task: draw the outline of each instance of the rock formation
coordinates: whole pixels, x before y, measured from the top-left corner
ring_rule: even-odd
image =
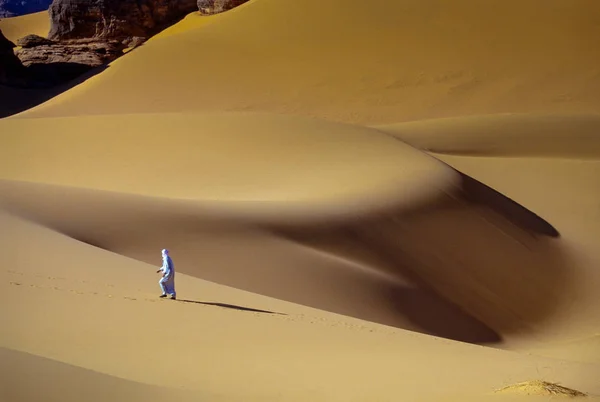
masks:
[[[91,68],[99,66],[111,61],[123,53],[124,45],[118,41],[71,40],[58,42],[40,44],[35,46],[24,47],[16,51],[16,54],[25,67],[33,64],[68,63],[73,63],[85,65]]]
[[[51,29],[48,37],[52,39],[105,38],[123,40],[133,37],[147,38],[174,23],[188,14],[197,10],[196,0],[58,0],[54,0],[49,9],[51,21]]]
[[[15,44],[8,40],[3,34],[0,29],[0,85],[23,85],[25,81],[24,77],[25,73],[25,69],[18,58],[14,53]]]
[[[246,2],[248,0],[54,0],[48,9],[51,23],[48,39],[35,35],[28,35],[17,40],[18,50],[13,53],[14,44],[10,43],[10,49],[3,53],[0,80],[11,85],[21,85],[23,80],[16,82],[14,74],[9,77],[7,71],[10,64],[10,71],[25,71],[27,85],[37,87],[51,86],[72,79],[93,68],[107,64],[124,54],[126,51],[141,45],[148,38],[200,8],[202,14],[213,14],[226,11]],[[37,0],[40,4],[48,0]],[[5,42],[3,49],[9,47]]]
[[[0,84],[8,86],[44,88],[53,86],[75,78],[92,69],[108,63],[123,54],[124,44],[114,40],[98,41],[86,39],[80,40],[55,41],[34,35],[29,35],[16,41],[19,48],[14,52],[15,45],[3,36],[0,30]]]
[[[198,0],[197,3],[198,10],[203,14],[207,15],[220,13],[229,10],[249,1],[247,0]]]
[[[16,41],[23,48],[16,50],[16,55],[27,69],[30,76],[36,86],[51,86],[74,78],[94,68],[108,63],[123,54],[124,45],[120,42],[115,40],[96,41],[92,39],[55,41],[31,35]]]
[[[17,40],[17,45],[22,48],[30,48],[43,45],[48,45],[55,44],[56,42],[40,36],[33,34],[31,34]]]

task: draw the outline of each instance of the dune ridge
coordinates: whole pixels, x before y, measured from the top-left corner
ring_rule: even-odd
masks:
[[[0,357],[4,363],[0,367],[0,397],[4,400],[17,402],[22,401],[43,400],[49,402],[84,399],[92,402],[110,400],[123,402],[133,399],[141,399],[149,401],[158,401],[175,396],[178,400],[191,401],[193,396],[179,390],[147,385],[124,380],[106,375],[37,356],[5,348],[0,348]],[[35,383],[35,387],[30,386]]]
[[[353,197],[368,196],[373,203],[392,196],[397,204],[400,198],[427,198],[453,181],[453,173],[438,161],[392,138],[366,128],[295,117],[254,114],[183,114],[92,116],[87,118],[9,119],[2,121],[2,140],[9,146],[1,151],[0,165],[2,178],[36,181],[175,198],[228,201],[279,201],[282,209],[288,204],[336,200],[351,201]],[[194,179],[195,186],[182,186],[182,174]],[[80,175],[73,175],[72,167],[81,163]],[[417,185],[423,180],[431,183],[430,189]],[[43,129],[50,125],[54,128],[51,136]],[[23,157],[27,155],[37,155],[25,164]],[[165,136],[159,133],[173,131],[176,126],[178,131]],[[121,181],[108,172],[120,173]],[[255,146],[251,154],[247,152],[250,146]],[[52,163],[52,171],[44,168]]]
[[[193,14],[59,95],[44,93],[46,103],[0,120],[0,302],[0,397],[14,402],[104,400],[136,402],[170,399],[189,401],[469,401],[535,402],[546,397],[494,392],[503,387],[530,381],[560,384],[587,394],[586,400],[600,400],[598,340],[600,310],[599,187],[600,72],[598,64],[600,2],[592,0],[396,1],[253,0],[229,12],[209,17]],[[156,272],[164,248],[169,248],[176,264],[178,300],[160,300]],[[41,32],[48,20],[39,15],[0,21],[10,39],[24,30]],[[17,111],[16,100],[38,103],[25,92],[1,89],[2,116]]]
[[[50,29],[50,19],[47,11],[42,11],[21,16],[0,19],[0,29],[9,40],[16,43],[17,40],[29,34],[33,34],[45,37],[47,36]]]
[[[600,5],[593,0],[523,2],[500,0],[484,3],[468,0],[454,2],[405,0],[401,2],[374,0],[367,8],[361,0],[340,1],[292,0],[282,3],[276,0],[258,0],[216,17],[208,24],[198,17],[198,26],[164,38],[158,36],[135,51],[135,57],[123,57],[112,63],[108,69],[88,82],[22,114],[30,117],[131,113],[159,113],[181,111],[255,111],[312,116],[338,121],[365,124],[383,124],[418,119],[480,114],[539,112],[597,112],[600,104],[600,77],[597,65],[600,29],[590,16],[600,12]],[[143,75],[154,77],[150,83]]]
[[[467,155],[472,156],[527,156],[580,159],[600,159],[600,114],[588,114],[534,113],[532,114],[503,114],[423,120],[375,127],[380,130],[391,134],[417,148],[439,154]]]
[[[155,299],[145,284],[154,283],[151,265],[100,250],[21,219],[1,214],[2,226],[11,229],[11,236],[2,231],[2,252],[19,250],[17,264],[9,279],[19,285],[1,282],[2,295],[15,303],[13,309],[1,309],[4,347],[63,362],[130,381],[188,392],[200,399],[231,401],[243,397],[252,400],[300,400],[311,397],[317,400],[380,399],[391,400],[390,395],[400,393],[422,400],[449,399],[453,396],[478,395],[480,400],[504,383],[503,378],[525,378],[543,375],[552,380],[594,395],[599,391],[592,371],[596,366],[537,357],[473,346],[386,327],[229,288],[180,274],[180,291],[192,299],[202,301],[220,301],[226,298],[230,303],[280,311],[288,315],[270,315]],[[166,330],[156,323],[167,314],[175,319],[169,322],[169,332],[177,335],[178,342],[167,342],[157,347]],[[146,391],[132,386],[127,391],[142,397]],[[436,373],[437,387],[428,387],[429,377]],[[435,355],[436,364],[432,366],[423,359]],[[8,383],[9,392],[19,386]],[[368,387],[364,386],[363,378],[370,378]],[[74,400],[69,394],[61,393],[68,400]],[[380,374],[372,377],[374,366]],[[474,375],[480,380],[473,385]],[[16,372],[10,371],[7,380]],[[494,361],[494,365],[480,363]]]

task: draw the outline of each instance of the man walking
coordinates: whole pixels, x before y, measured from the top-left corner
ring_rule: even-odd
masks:
[[[162,271],[163,275],[159,281],[159,285],[162,291],[162,295],[159,297],[163,298],[167,297],[168,293],[171,297],[171,299],[176,299],[175,285],[174,280],[175,274],[174,265],[172,260],[168,253],[167,249],[162,249],[163,266],[156,272],[158,273]]]

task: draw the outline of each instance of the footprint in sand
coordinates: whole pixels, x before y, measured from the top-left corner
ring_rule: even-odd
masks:
[[[56,286],[42,286],[33,284],[29,284],[29,287],[35,288],[46,289],[52,289],[58,291],[67,291],[79,295],[83,295],[88,294],[96,296],[101,296],[109,298],[114,298],[113,294],[104,294],[97,292],[86,292],[74,289],[66,289]],[[21,282],[10,281],[9,284],[15,286],[19,286],[23,285]],[[123,299],[134,301],[138,300],[137,298],[128,296],[123,296]],[[156,300],[150,299],[144,299],[147,301],[152,302],[156,302]],[[113,285],[107,284],[106,286],[110,287],[114,287]],[[48,277],[48,279],[61,279],[59,278],[52,278]],[[81,282],[87,282],[85,281],[78,281]]]
[[[80,295],[86,294],[84,293],[86,292],[77,291],[79,290],[74,290],[70,289],[69,292],[74,293]]]

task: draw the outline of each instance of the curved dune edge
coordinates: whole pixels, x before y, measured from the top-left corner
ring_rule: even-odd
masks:
[[[179,390],[140,383],[116,377],[58,361],[11,349],[0,347],[0,395],[4,400],[13,402],[46,401],[80,401],[101,402],[109,400],[116,402],[126,402],[134,400],[153,401],[159,401],[174,397],[179,401],[193,401],[191,393]],[[202,395],[198,392],[194,396],[195,400]]]
[[[289,315],[270,315],[184,302],[160,301],[154,291],[156,249],[150,265],[86,245],[35,224],[0,214],[3,226],[11,232],[1,231],[0,253],[8,257],[4,262],[16,262],[0,284],[1,295],[11,301],[11,308],[0,309],[0,317],[6,325],[3,329],[2,346],[139,383],[172,387],[172,396],[179,396],[177,389],[191,390],[198,400],[233,401],[242,400],[336,401],[386,399],[398,396],[424,400],[451,400],[453,395],[469,396],[455,400],[488,400],[477,397],[515,377],[532,378],[542,366],[554,380],[591,393],[600,391],[592,372],[594,366],[484,348],[413,333],[283,302],[204,281],[183,274],[178,278],[181,299],[222,302],[283,312]],[[64,378],[83,379],[89,371],[78,370],[60,380],[51,375],[37,377],[22,388],[18,381],[0,389],[0,395],[8,389],[26,397],[37,390],[48,390],[45,400],[52,402],[76,402],[81,400],[78,393],[59,392],[53,387],[64,384]],[[38,367],[43,373],[46,360],[35,358],[30,365],[2,365],[9,375],[0,377],[0,382],[14,378],[29,379],[37,374],[33,370],[18,378],[20,368]],[[146,400],[144,390],[136,396],[127,393],[135,389],[135,384],[112,381],[136,402]],[[80,384],[88,389],[111,384],[111,379],[100,375]],[[168,332],[177,336],[177,342],[160,342],[165,336],[164,317],[169,317]],[[57,376],[70,373],[53,363]],[[28,402],[33,399],[10,399],[16,402]],[[410,379],[398,385],[399,377]],[[364,387],[364,378],[369,378],[369,387]],[[436,378],[436,386],[431,388],[431,378]]]
[[[184,111],[252,111],[313,116],[330,120],[363,124],[379,124],[433,117],[512,112],[598,112],[600,87],[595,48],[600,29],[589,16],[600,11],[600,3],[588,0],[575,0],[552,7],[541,7],[535,2],[525,3],[515,0],[494,0],[492,4],[466,0],[451,3],[373,0],[367,8],[362,0],[332,0],[325,4],[320,0],[258,0],[225,13],[200,29],[190,29],[164,38],[150,41],[114,62],[101,74],[37,107],[21,113],[22,117],[43,117],[98,114],[158,113]]]
[[[33,34],[45,37],[48,35],[50,28],[50,18],[47,10],[35,13],[13,17],[0,19],[0,29],[9,40],[16,43],[17,40],[29,34]]]
[[[217,113],[205,114],[122,115],[43,119],[7,119],[0,122],[0,138],[4,145],[0,150],[0,179],[35,182],[201,202],[234,208],[238,205],[266,213],[286,214],[296,211],[344,214],[357,209],[379,209],[385,206],[414,205],[437,196],[459,181],[456,172],[434,158],[399,141],[371,129],[309,119],[276,115]]]
[[[507,114],[472,116],[426,120],[379,126],[374,126],[379,130],[388,133],[417,148],[435,153],[477,156],[534,156],[543,157],[600,158],[600,114],[548,114],[535,113],[531,114]]]
[[[167,28],[148,39],[145,43],[150,43],[154,41],[159,40],[193,30],[200,29],[217,21],[221,15],[218,14],[209,16],[204,16],[196,12],[189,14],[177,23]]]
[[[247,7],[251,6],[256,0],[248,0],[248,1],[226,12],[210,15],[203,15],[198,12],[194,12],[189,14],[179,22],[167,28],[155,35],[146,42],[149,42],[158,40],[175,35],[203,28],[212,23],[219,22],[224,18],[228,18],[231,14],[239,12]]]
[[[550,240],[554,233],[547,223],[506,198],[467,179],[453,192],[406,209],[402,204],[388,211],[375,211],[371,216],[349,211],[337,216],[308,213],[295,216],[280,214],[253,216],[195,202],[147,197],[49,185],[2,181],[0,203],[3,209],[36,221],[86,243],[146,262],[154,261],[156,250],[167,246],[177,257],[181,272],[249,291],[342,314],[466,342],[497,344],[507,337],[519,340],[534,339],[576,289],[560,244]],[[535,281],[537,290],[533,293],[530,284]]]

